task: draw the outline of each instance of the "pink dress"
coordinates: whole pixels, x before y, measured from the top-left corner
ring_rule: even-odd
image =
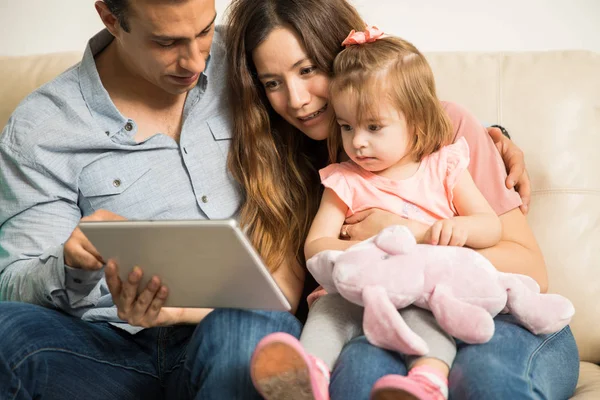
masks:
[[[453,204],[453,190],[460,174],[466,170],[469,164],[469,148],[465,138],[461,138],[455,143],[444,147],[437,152],[423,158],[416,172],[411,177],[401,180],[393,180],[373,173],[363,169],[352,161],[332,164],[320,170],[321,181],[324,186],[333,190],[342,201],[348,206],[347,217],[357,212],[372,208],[378,208],[404,217],[431,225],[437,220],[451,218],[457,214]]]
[[[504,164],[493,142],[480,122],[467,110],[461,106],[454,103],[441,101],[442,106],[452,122],[456,134],[454,140],[456,144],[462,137],[468,141],[469,158],[468,169],[476,185],[497,214],[501,215],[516,208],[521,205],[521,198],[515,190],[506,188],[505,183],[507,175]],[[405,211],[403,206],[399,215],[408,215],[408,213],[426,218],[432,223],[441,217],[434,209],[432,216],[421,209],[417,212],[409,205]],[[326,293],[322,288],[318,288],[306,298],[310,306],[317,298]],[[356,212],[360,209],[352,209],[349,205],[349,212]],[[319,172],[326,172],[327,167]],[[453,214],[442,218],[450,218]],[[454,213],[453,206],[449,209]],[[413,203],[409,199],[408,203]]]

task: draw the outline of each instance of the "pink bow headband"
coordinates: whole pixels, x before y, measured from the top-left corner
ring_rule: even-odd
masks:
[[[351,45],[370,43],[382,38],[385,33],[374,26],[366,26],[364,31],[358,31],[352,30],[350,33],[342,43],[342,46],[347,47]]]

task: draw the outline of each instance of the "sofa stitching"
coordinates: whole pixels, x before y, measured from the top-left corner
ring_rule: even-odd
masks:
[[[600,195],[600,190],[592,189],[543,189],[539,190],[533,190],[532,195],[546,196],[560,194],[567,194],[586,195],[588,194],[593,195]]]
[[[505,54],[501,53],[502,54],[496,56],[496,68],[497,90],[497,122],[495,123],[502,125],[502,118],[503,114],[502,105],[502,60]]]

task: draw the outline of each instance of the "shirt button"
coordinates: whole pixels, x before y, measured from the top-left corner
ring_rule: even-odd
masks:
[[[201,197],[201,201],[204,203],[207,203],[208,201],[208,197],[205,195]]]
[[[126,122],[125,129],[127,131],[131,131],[133,129],[133,125],[129,122],[127,124]]]
[[[120,187],[121,183],[122,182],[118,179],[117,179],[113,181],[113,186],[116,187]]]
[[[79,284],[83,283],[82,282],[82,280],[78,278],[75,278],[73,279],[74,283]]]

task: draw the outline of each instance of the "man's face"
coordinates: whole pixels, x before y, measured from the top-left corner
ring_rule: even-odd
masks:
[[[200,74],[204,71],[214,33],[214,24],[216,13],[214,0],[183,0],[177,1],[138,0],[129,2],[127,18],[129,33],[119,28],[116,37],[120,45],[119,51],[130,72],[173,95],[185,93],[195,86]]]

